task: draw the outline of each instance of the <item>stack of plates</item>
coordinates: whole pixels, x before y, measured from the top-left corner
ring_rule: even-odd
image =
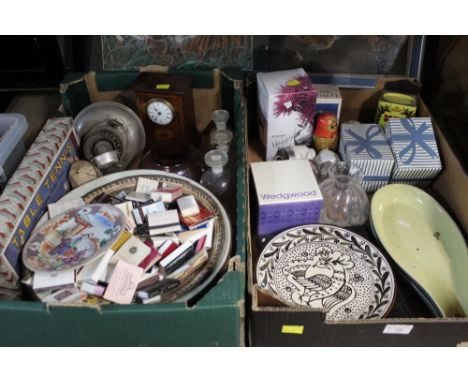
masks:
[[[261,254],[257,266],[256,279],[260,286],[271,291],[284,303],[292,306],[297,305],[326,311],[326,320],[363,319],[377,319],[385,316],[392,306],[395,295],[395,283],[392,271],[384,256],[367,240],[345,229],[326,225],[306,225],[287,230],[280,234],[270,241]]]
[[[468,315],[468,253],[465,239],[455,223],[444,209],[430,196],[425,192],[415,187],[404,185],[395,184],[383,187],[374,194],[371,205],[371,225],[375,235],[403,273],[436,316],[455,317]]]

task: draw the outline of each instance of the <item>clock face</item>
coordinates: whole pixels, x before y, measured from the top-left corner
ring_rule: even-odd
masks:
[[[164,100],[156,99],[152,99],[154,100],[149,101],[146,108],[147,115],[150,120],[154,123],[160,125],[168,125],[173,121],[175,112],[173,106],[168,102]]]

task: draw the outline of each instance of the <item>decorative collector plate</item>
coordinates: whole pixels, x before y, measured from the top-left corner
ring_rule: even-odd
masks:
[[[36,229],[23,250],[23,264],[32,271],[59,271],[77,268],[98,257],[114,244],[123,231],[125,226],[123,213],[118,208],[104,204],[92,204],[70,210],[53,218]]]
[[[297,227],[287,230],[273,238],[263,250],[258,261],[256,274],[257,282],[260,286],[273,292],[285,304],[325,310],[327,320],[355,319],[375,319],[384,317],[391,308],[395,295],[395,283],[393,274],[388,262],[375,246],[362,237],[342,228],[317,224]]]

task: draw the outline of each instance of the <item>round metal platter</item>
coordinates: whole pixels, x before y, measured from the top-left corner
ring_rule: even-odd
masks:
[[[85,203],[89,203],[103,192],[114,195],[122,191],[134,191],[139,177],[143,177],[181,186],[184,194],[190,194],[194,196],[199,204],[213,213],[215,217],[214,224],[212,247],[209,251],[209,260],[202,269],[191,276],[188,281],[172,293],[169,301],[184,302],[193,298],[206,288],[227,265],[231,250],[231,227],[228,216],[223,206],[213,194],[197,183],[187,178],[155,170],[132,170],[112,174],[98,178],[77,188],[64,196],[61,200],[69,200],[83,198]]]
[[[260,286],[273,292],[284,303],[291,306],[303,306],[308,308],[326,310],[326,320],[366,319],[376,319],[384,317],[392,306],[395,295],[395,281],[390,265],[377,248],[361,236],[342,228],[318,224],[296,227],[283,232],[271,240],[263,250],[258,261],[256,271],[256,280]]]

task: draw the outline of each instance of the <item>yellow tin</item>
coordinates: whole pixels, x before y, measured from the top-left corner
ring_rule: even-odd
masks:
[[[389,118],[408,118],[416,116],[417,104],[417,99],[415,95],[387,91],[383,91],[379,99],[376,117],[376,121],[380,126],[384,127]]]

